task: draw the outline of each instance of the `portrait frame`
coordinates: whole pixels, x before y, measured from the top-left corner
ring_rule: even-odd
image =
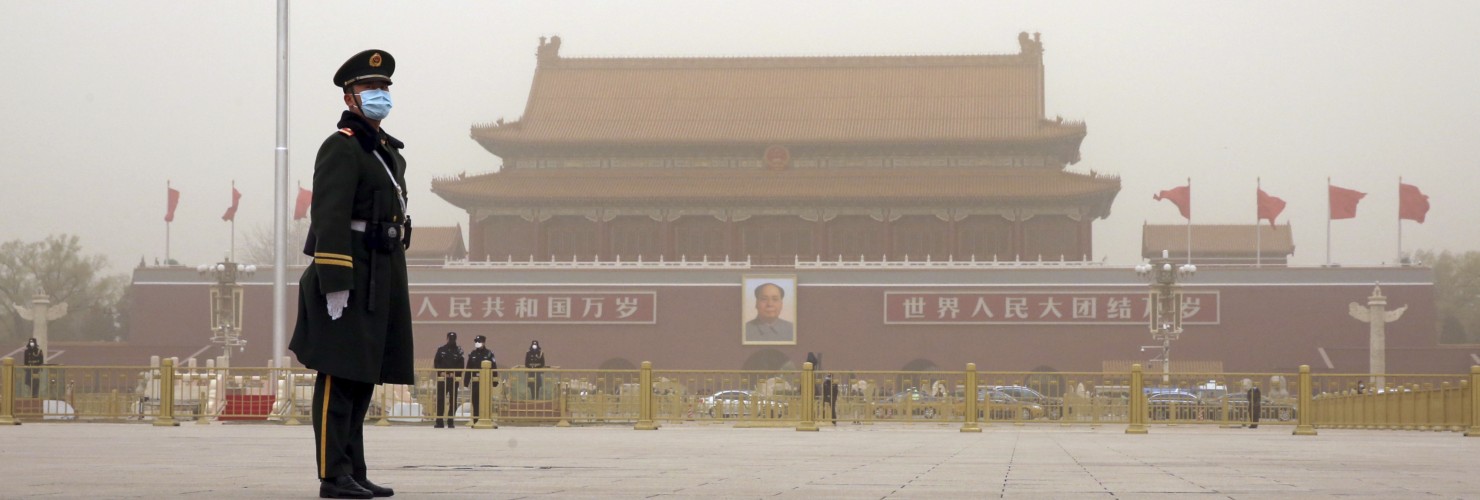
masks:
[[[758,274],[742,276],[741,296],[740,335],[742,345],[797,345],[797,277],[793,274]],[[757,321],[760,313],[757,307],[756,289],[765,285],[772,285],[781,289],[781,310],[777,318],[780,322],[770,322],[766,327]],[[776,338],[772,337],[779,331],[790,331],[789,337]]]

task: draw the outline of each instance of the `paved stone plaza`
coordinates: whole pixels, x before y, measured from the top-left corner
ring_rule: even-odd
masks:
[[[954,425],[825,425],[820,433],[797,432],[788,428],[733,428],[727,424],[670,424],[657,431],[636,431],[627,426],[558,428],[506,426],[496,430],[438,429],[422,426],[367,427],[371,479],[396,489],[398,498],[1182,498],[1480,498],[1480,439],[1447,432],[1323,430],[1316,437],[1292,437],[1290,427],[1266,426],[1257,430],[1186,426],[1151,426],[1149,435],[1125,435],[1122,426],[1083,427],[991,425],[981,434],[959,433]],[[0,429],[0,498],[152,498],[175,496],[210,498],[315,498],[311,428],[257,424],[200,426],[187,422],[174,429],[135,424],[34,423]]]

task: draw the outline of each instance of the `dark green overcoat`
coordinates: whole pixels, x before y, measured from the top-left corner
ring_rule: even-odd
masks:
[[[399,153],[404,144],[381,131],[377,131],[357,115],[345,111],[339,123],[340,130],[326,139],[318,151],[313,178],[313,198],[311,207],[310,244],[304,252],[314,258],[300,279],[297,323],[289,347],[304,366],[337,377],[369,383],[414,384],[412,325],[404,248],[397,243],[390,252],[377,252],[366,245],[364,232],[351,230],[351,221],[370,221],[379,199],[378,220],[391,225],[407,221],[396,185],[404,186],[405,159]],[[349,289],[349,302],[339,319],[330,319],[325,294]],[[385,165],[372,152],[382,153]]]

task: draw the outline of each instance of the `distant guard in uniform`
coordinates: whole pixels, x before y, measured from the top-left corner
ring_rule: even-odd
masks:
[[[827,374],[822,385],[822,394],[824,415],[824,419],[830,418],[832,425],[837,426],[837,402],[840,390],[838,384],[834,383],[831,374]]]
[[[435,417],[435,428],[441,428],[445,427],[450,428],[455,428],[453,415],[457,406],[457,371],[464,368],[465,358],[463,349],[457,343],[457,332],[447,332],[447,342],[436,351],[433,367],[437,369],[436,394],[437,407]]]
[[[39,394],[40,384],[40,367],[45,363],[45,358],[44,351],[40,349],[37,341],[34,337],[29,340],[24,353],[25,377],[30,388],[31,398],[37,398]]]
[[[542,369],[546,367],[545,354],[541,349],[539,342],[536,340],[532,342],[530,347],[526,353],[525,362],[525,368]],[[537,371],[529,374],[528,385],[530,392],[530,399],[538,399],[542,389],[542,373]]]
[[[1248,390],[1247,394],[1250,417],[1250,423],[1249,428],[1257,428],[1259,423],[1262,412],[1262,394],[1259,386],[1253,386]]]
[[[483,361],[489,361],[492,369],[490,376],[492,387],[498,387],[497,363],[493,352],[485,347],[486,336],[482,335],[476,335],[474,341],[474,350],[469,353],[466,366],[468,371],[464,373],[464,385],[469,387],[471,392],[473,421],[476,424],[481,416],[480,405],[481,400],[480,393],[481,385],[483,381],[478,378],[477,371],[481,369]]]
[[[406,212],[404,144],[380,128],[392,108],[389,90],[396,60],[383,50],[366,50],[349,58],[334,75],[334,85],[342,90],[346,110],[317,153],[314,171],[310,229],[304,252],[313,258],[300,280],[297,324],[289,346],[302,364],[317,371],[312,410],[321,498],[366,498],[394,495],[394,491],[368,481],[362,427],[376,384],[414,384],[412,327],[404,250],[410,245],[410,220]]]

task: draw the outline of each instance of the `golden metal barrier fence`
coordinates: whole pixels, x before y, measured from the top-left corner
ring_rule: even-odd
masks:
[[[1468,432],[1474,421],[1475,404],[1471,376],[1387,374],[1378,376],[1363,374],[1315,375],[1316,392],[1312,406],[1317,426],[1333,428]]]
[[[1387,429],[1464,432],[1468,436],[1480,436],[1480,365],[1466,375],[1352,374],[1310,374],[1307,366],[1295,373],[1147,373],[1138,364],[1129,372],[1005,372],[976,370],[974,363],[961,371],[903,371],[811,370],[734,371],[716,370],[653,370],[647,362],[639,370],[505,369],[417,370],[416,384],[377,386],[367,418],[376,425],[444,423],[495,429],[498,424],[593,424],[632,423],[636,429],[656,429],[660,423],[688,422],[753,427],[790,427],[812,431],[819,425],[891,423],[957,424],[967,433],[991,425],[1127,425],[1127,433],[1145,433],[1147,425],[1292,426],[1296,435],[1314,434],[1316,428]],[[146,422],[174,426],[179,422],[260,421],[292,425],[309,421],[315,372],[301,368],[203,367],[166,358],[154,366],[16,366],[12,357],[0,360],[0,426],[30,421]],[[1257,403],[1251,404],[1252,389],[1259,389]],[[439,381],[444,401],[438,406]]]

